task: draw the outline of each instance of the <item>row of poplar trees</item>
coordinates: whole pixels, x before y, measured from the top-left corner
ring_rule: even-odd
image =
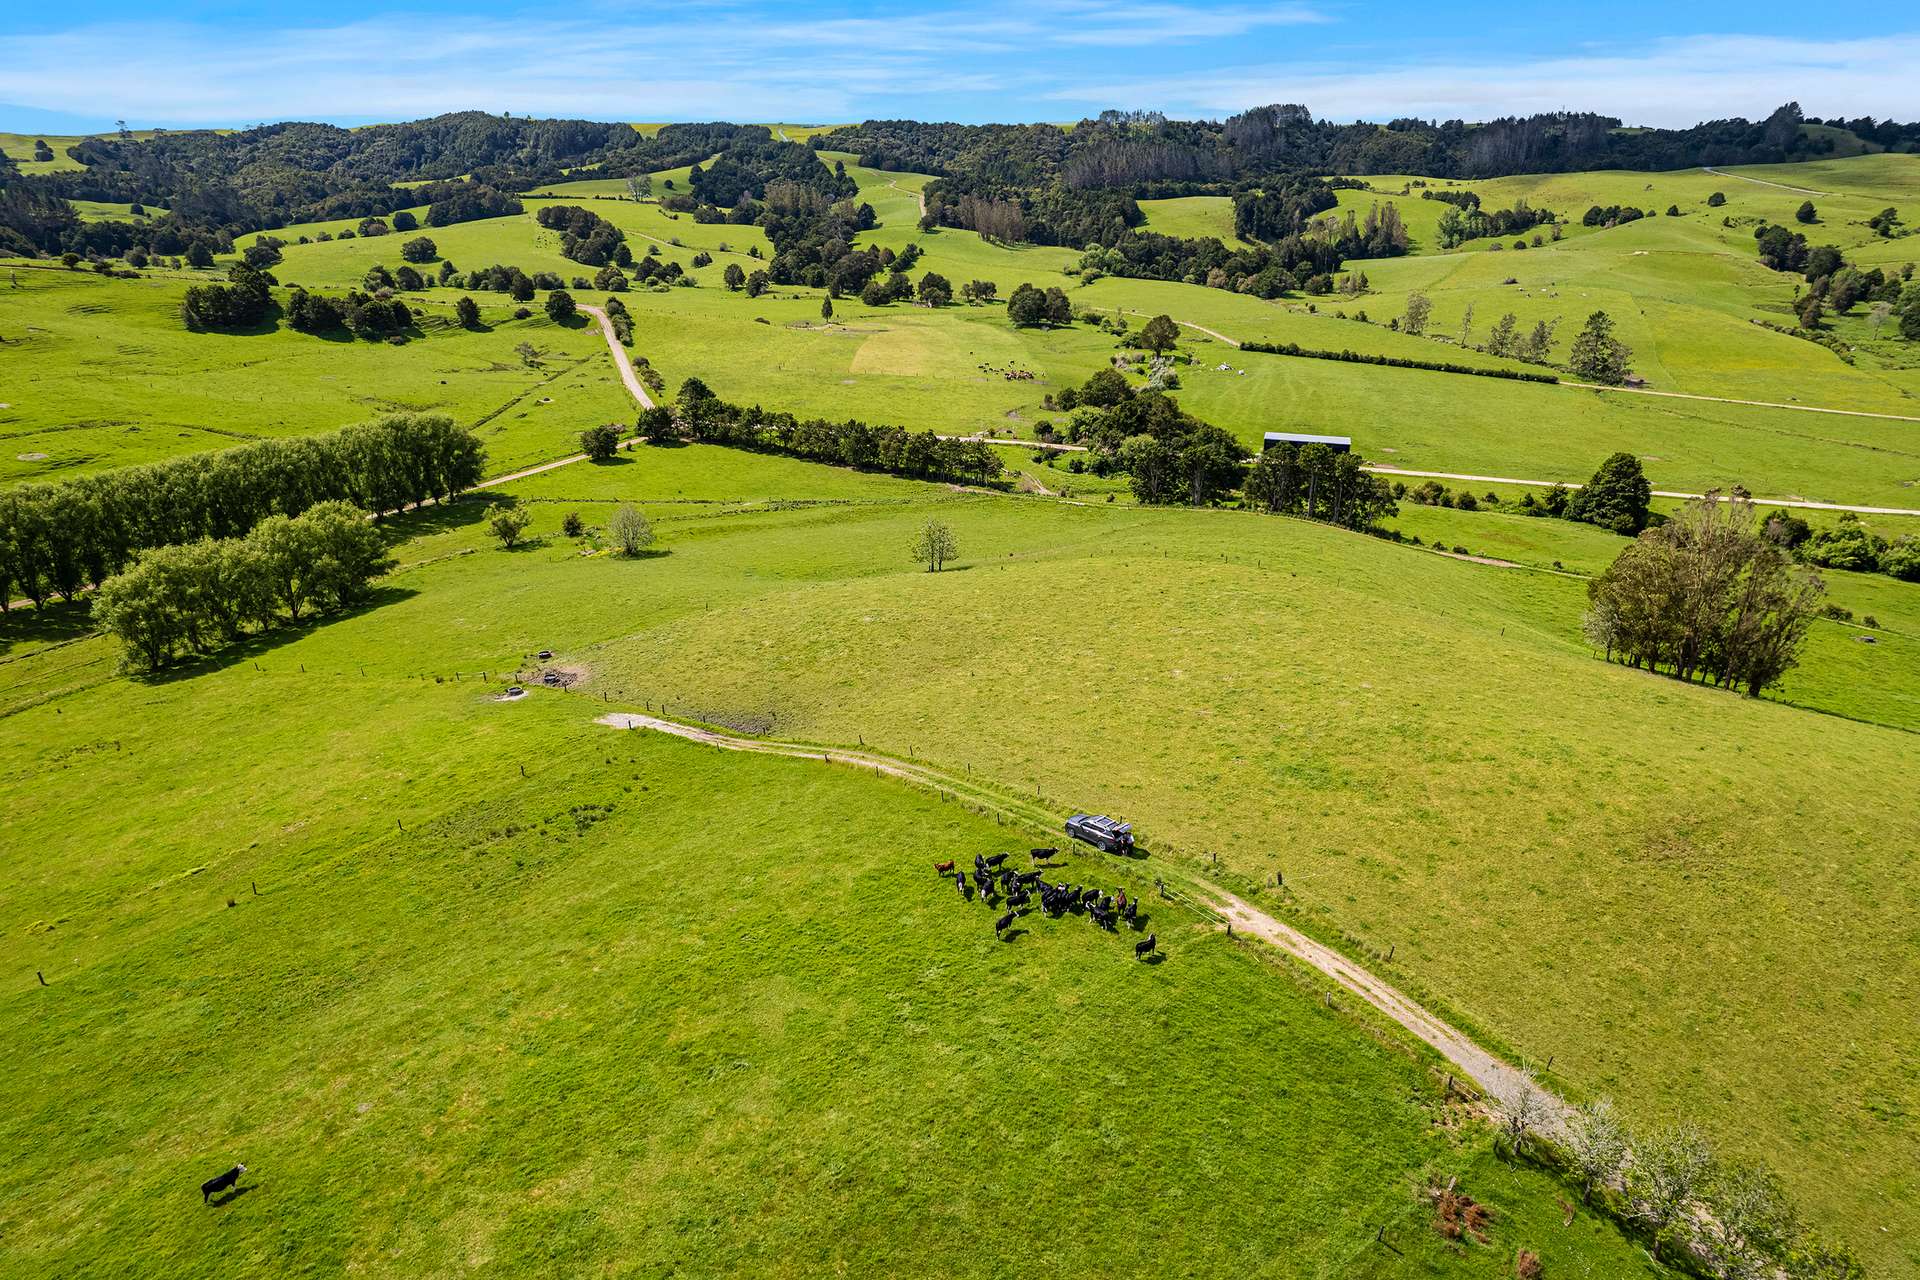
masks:
[[[243,536],[269,516],[295,516],[323,502],[344,502],[373,515],[456,494],[482,478],[485,452],[477,436],[444,415],[396,414],[320,436],[262,441],[226,450],[97,473],[61,483],[27,485],[0,494],[0,606],[21,595],[38,605],[54,594],[68,600],[125,570],[140,553],[156,548]]]

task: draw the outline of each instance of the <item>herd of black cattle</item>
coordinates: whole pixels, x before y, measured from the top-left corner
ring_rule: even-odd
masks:
[[[1007,910],[993,922],[996,938],[1009,934],[1022,914],[1030,911],[1037,895],[1041,912],[1056,920],[1070,914],[1082,915],[1098,928],[1114,933],[1122,921],[1137,932],[1144,924],[1137,899],[1131,899],[1122,889],[1106,895],[1094,887],[1044,882],[1044,867],[1022,872],[1003,866],[1009,854],[999,853],[988,856],[976,855],[971,875],[951,861],[934,864],[937,873],[951,876],[961,899],[997,906],[1004,904]],[[1136,959],[1151,956],[1157,949],[1157,936],[1151,933],[1133,947]],[[1055,848],[1030,849],[1031,861],[1044,864],[1059,851]]]

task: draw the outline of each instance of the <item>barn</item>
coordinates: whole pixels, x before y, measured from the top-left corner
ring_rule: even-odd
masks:
[[[1351,438],[1347,436],[1321,435],[1290,432],[1265,432],[1262,452],[1279,444],[1289,444],[1297,447],[1309,444],[1321,444],[1338,453],[1351,452]]]

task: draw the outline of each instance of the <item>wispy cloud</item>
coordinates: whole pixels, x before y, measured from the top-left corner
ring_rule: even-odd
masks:
[[[1736,35],[1697,35],[1584,46],[1528,57],[1496,52],[1433,54],[1377,17],[1369,24],[1329,17],[1357,13],[1356,0],[1208,4],[1198,0],[996,0],[890,13],[869,5],[828,12],[764,0],[661,0],[637,20],[624,0],[584,0],[563,16],[493,10],[477,15],[390,13],[344,22],[100,22],[64,29],[40,10],[41,33],[14,37],[0,66],[0,103],[97,122],[121,116],[136,124],[242,124],[271,119],[394,120],[465,108],[611,119],[754,119],[849,120],[891,114],[978,120],[1060,118],[1115,105],[1214,116],[1269,102],[1303,102],[1324,118],[1467,117],[1572,108],[1606,111],[1638,124],[1684,124],[1730,114],[1758,115],[1794,96],[1818,113],[1920,116],[1920,31],[1831,41]]]
[[[1676,127],[1734,114],[1758,118],[1792,97],[1821,114],[1920,117],[1920,33],[1898,33],[1867,39],[1811,40],[1739,35],[1704,35],[1669,38],[1548,57],[1412,60],[1383,66],[1374,58],[1343,64],[1317,60],[1292,64],[1219,66],[1196,74],[1083,78],[1046,91],[1047,98],[1076,104],[1149,103],[1167,111],[1209,115],[1232,113],[1254,104],[1293,102],[1309,105],[1320,118],[1377,120],[1398,116],[1477,119],[1563,109],[1591,110],[1618,116],[1632,124]]]

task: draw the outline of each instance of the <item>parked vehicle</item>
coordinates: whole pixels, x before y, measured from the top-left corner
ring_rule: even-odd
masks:
[[[1130,852],[1134,845],[1131,824],[1119,822],[1103,815],[1076,814],[1066,822],[1066,831],[1068,835],[1109,852],[1120,853]]]

